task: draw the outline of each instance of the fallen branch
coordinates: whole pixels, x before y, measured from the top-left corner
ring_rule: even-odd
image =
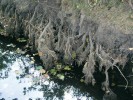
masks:
[[[125,89],[127,89],[128,85],[128,80],[126,78],[117,65],[114,65],[118,70],[124,79],[125,79],[126,83]]]
[[[125,87],[125,85],[116,85],[119,87]],[[127,86],[127,88],[133,88],[133,86]]]

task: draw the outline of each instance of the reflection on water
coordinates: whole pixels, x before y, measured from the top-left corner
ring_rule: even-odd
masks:
[[[51,80],[47,74],[41,74],[41,72],[34,67],[38,66],[32,62],[31,64],[31,60],[30,56],[29,58],[16,52],[14,47],[9,45],[6,45],[1,43],[0,46],[0,99],[7,100],[96,100],[95,98],[91,96],[88,92],[82,92],[80,88],[74,87],[76,84],[76,83],[72,85],[67,82],[64,81],[59,83],[54,81],[55,80]]]

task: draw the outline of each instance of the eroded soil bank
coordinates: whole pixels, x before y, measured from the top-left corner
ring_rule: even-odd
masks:
[[[129,58],[132,58],[133,42],[133,29],[132,24],[133,26],[132,7],[132,2],[128,2],[124,1],[122,2],[119,0],[112,0],[113,2],[112,4],[110,0],[100,0],[97,2],[92,2],[89,0],[86,2],[87,0],[52,0],[0,0],[0,34],[12,37],[21,40],[22,36],[26,38],[28,42],[27,43],[29,47],[30,45],[32,50],[37,50],[40,57],[43,62],[44,66],[48,69],[54,66],[59,62],[63,63],[63,65],[71,65],[82,66],[83,71],[85,80],[85,83],[90,83],[94,86],[96,82],[97,84],[97,79],[94,74],[99,71],[103,73],[106,78],[101,82],[101,86],[104,91],[109,92],[110,88],[109,80],[110,76],[107,72],[113,72],[113,70],[117,70],[117,73],[120,73],[123,81],[125,81],[122,86],[129,87],[129,82],[132,86],[132,81],[127,79],[132,79],[131,75],[132,75],[132,67],[130,66],[125,67],[127,62],[131,63],[132,59],[129,60]],[[128,72],[125,71],[128,69]],[[124,74],[123,68],[125,72]]]

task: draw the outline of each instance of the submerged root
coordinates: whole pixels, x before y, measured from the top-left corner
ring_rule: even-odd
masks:
[[[124,78],[126,82],[125,89],[127,89],[129,83],[128,82],[128,81],[118,66],[114,65],[118,70],[122,76]]]
[[[120,56],[119,58],[118,56],[116,60],[111,58],[112,57],[108,54],[110,53],[105,53],[105,52],[102,48],[102,47],[97,45],[96,48],[95,52],[93,49],[92,49],[93,51],[90,50],[89,59],[85,64],[83,70],[84,75],[85,73],[85,78],[86,82],[90,83],[94,81],[91,80],[94,79],[93,74],[95,70],[95,62],[98,61],[100,66],[99,65],[99,69],[101,72],[104,65],[105,72],[105,76],[106,76],[105,80],[102,84],[102,90],[107,91],[109,90],[109,80],[108,71],[112,66],[112,68],[115,67],[117,68],[123,78],[125,79],[126,83],[125,89],[126,89],[128,85],[128,81],[120,69],[116,64],[118,63],[121,64],[121,65],[126,63],[127,62],[123,63],[120,62],[124,60],[120,60],[123,58],[120,59]],[[89,46],[92,48],[93,48],[94,47]],[[95,57],[94,55],[95,53]],[[118,57],[119,59],[118,61]],[[90,42],[91,44],[91,41]]]
[[[94,55],[92,54],[89,58],[89,59],[85,64],[83,70],[84,75],[85,73],[85,83],[87,84],[88,83],[92,83],[93,86],[95,84],[95,80],[93,76],[93,75],[95,68],[94,67],[95,63],[93,59],[90,58],[94,58],[92,56]]]

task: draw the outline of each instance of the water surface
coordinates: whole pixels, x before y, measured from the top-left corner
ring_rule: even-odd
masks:
[[[51,79],[48,74],[44,74],[42,75],[39,70],[36,70],[36,67],[41,65],[34,63],[34,57],[31,55],[23,55],[24,52],[19,49],[12,44],[8,44],[6,43],[0,42],[0,100],[101,100],[100,96],[97,95],[99,94],[95,94],[95,91],[94,91],[83,84],[78,80],[77,80],[74,78],[68,79],[70,80],[60,81],[55,79]]]

